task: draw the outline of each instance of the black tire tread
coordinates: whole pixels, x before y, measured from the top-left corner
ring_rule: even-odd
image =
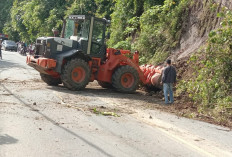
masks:
[[[127,93],[131,93],[135,92],[138,86],[139,81],[139,77],[138,73],[135,68],[132,67],[128,65],[124,66],[122,66],[117,69],[116,70],[113,75],[112,78],[112,86],[119,92]],[[132,73],[135,79],[134,84],[131,88],[124,88],[121,84],[121,76],[125,73]]]
[[[65,87],[71,90],[80,90],[85,88],[89,82],[90,78],[90,69],[86,61],[82,60],[84,59],[74,58],[76,59],[73,59],[67,62],[67,63],[62,70],[61,77],[61,79]],[[73,81],[71,77],[71,73],[73,68],[77,67],[78,66],[82,66],[86,71],[86,78],[80,83],[78,83],[78,84]]]
[[[41,79],[46,83],[51,86],[57,86],[57,85],[62,83],[60,78],[55,78],[51,76],[46,74],[40,73]]]

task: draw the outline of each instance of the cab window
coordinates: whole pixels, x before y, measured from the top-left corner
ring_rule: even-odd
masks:
[[[102,46],[104,45],[104,30],[105,32],[104,27],[104,23],[100,21],[97,21],[95,20],[93,28],[92,40],[92,44],[91,53],[93,54],[97,54],[101,53]]]

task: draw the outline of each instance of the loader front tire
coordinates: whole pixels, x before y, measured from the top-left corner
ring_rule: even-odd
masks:
[[[45,74],[41,73],[40,72],[41,79],[46,83],[51,86],[57,86],[57,85],[62,83],[60,78],[55,78],[50,75]]]
[[[61,75],[62,83],[63,81],[64,86],[71,90],[79,90],[84,89],[89,82],[90,78],[90,69],[88,65],[85,61],[81,59],[76,58],[67,62],[67,64],[63,67]]]
[[[115,89],[120,92],[127,93],[131,93],[135,92],[138,86],[139,78],[138,71],[137,73],[136,69],[128,65],[124,66],[122,66],[117,69],[114,73],[112,77],[112,84]]]

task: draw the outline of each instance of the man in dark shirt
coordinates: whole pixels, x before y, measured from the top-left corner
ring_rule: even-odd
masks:
[[[163,70],[162,77],[162,81],[164,94],[165,100],[165,104],[172,104],[174,102],[173,91],[173,84],[176,83],[176,71],[174,67],[172,66],[171,65],[171,60],[167,60],[166,63],[167,63],[167,67]],[[168,99],[168,95],[169,93],[170,100]]]

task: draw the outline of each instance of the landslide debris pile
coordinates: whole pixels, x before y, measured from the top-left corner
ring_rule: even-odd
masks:
[[[184,30],[180,40],[180,47],[173,51],[169,57],[176,61],[176,66],[179,72],[178,75],[179,82],[177,88],[177,96],[180,100],[184,104],[188,104],[189,108],[195,108],[197,112],[189,117],[205,117],[215,123],[227,126],[232,127],[232,89],[232,22],[231,20],[232,16],[231,7],[232,9],[232,2],[224,0],[217,1],[209,0],[203,1],[195,1],[190,7],[189,17],[187,19],[183,24]]]

